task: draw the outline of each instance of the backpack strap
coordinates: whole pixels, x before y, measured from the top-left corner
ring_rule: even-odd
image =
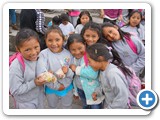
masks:
[[[127,43],[130,47],[134,53],[138,54],[136,45],[134,43],[131,39],[130,36],[124,36],[126,40]]]
[[[25,70],[25,66],[23,57],[22,56],[19,52],[14,53],[12,56],[9,57],[9,66],[10,66],[14,59],[17,58],[21,65],[22,65],[23,71]],[[16,101],[14,97],[10,92],[10,89],[9,91],[9,95],[13,98],[14,104],[15,109],[16,107]]]
[[[85,51],[84,56],[84,61],[86,66],[88,66],[88,59]]]
[[[25,66],[23,57],[22,57],[21,53],[17,52],[16,53],[12,55],[9,59],[9,66],[10,66],[12,62],[16,57],[22,66],[23,70],[25,70]]]

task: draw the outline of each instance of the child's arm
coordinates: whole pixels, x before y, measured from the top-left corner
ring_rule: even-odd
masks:
[[[136,74],[138,74],[141,69],[144,68],[145,64],[145,48],[143,44],[140,39],[137,38],[139,37],[131,37],[134,39],[132,39],[135,44],[137,48],[138,57],[136,61],[137,62],[135,62],[130,66],[129,67],[133,68]]]
[[[107,79],[108,79],[113,93],[111,93],[115,95],[114,98],[111,99],[113,99],[112,102],[108,103],[107,109],[108,107],[108,109],[119,108],[125,108],[127,106],[128,100],[128,96],[129,98],[128,93],[128,89],[124,82],[123,83],[123,79],[125,79],[125,77],[120,75],[120,74],[114,71],[115,70],[109,72],[113,74],[109,75],[108,75]]]
[[[63,73],[64,71],[65,77],[66,78],[64,78],[66,82],[65,82],[64,86],[67,87],[70,85],[73,79],[73,75],[74,75],[73,71],[69,68],[67,67],[69,66],[63,66],[62,69]]]
[[[12,95],[20,95],[28,93],[29,91],[36,87],[36,85],[34,79],[35,78],[30,78],[30,81],[28,78],[27,82],[25,78],[24,80],[24,72],[21,68],[20,66],[21,66],[18,62],[17,60],[17,64],[12,65],[14,64],[12,64],[10,67],[9,74],[9,88]]]
[[[97,96],[102,96],[102,90],[101,86],[98,86],[94,91],[92,94],[92,96],[93,100],[97,100]]]
[[[77,66],[76,69],[75,73],[77,74],[75,75],[78,75],[82,77],[84,77],[90,79],[97,79],[98,75],[98,71],[94,71],[92,67],[90,66]]]

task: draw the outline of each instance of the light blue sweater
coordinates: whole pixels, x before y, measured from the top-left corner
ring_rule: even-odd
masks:
[[[91,66],[86,66],[84,62],[84,57],[82,57],[81,60],[80,64],[77,66],[76,71],[76,76],[79,76],[80,79],[79,79],[84,92],[85,93],[87,105],[99,104],[103,101],[104,97],[102,94],[102,91],[99,89],[101,89],[100,84],[98,78],[98,71],[94,71]],[[95,102],[92,98],[93,91],[94,92],[95,92],[98,94],[97,99]],[[74,59],[74,63],[77,63],[75,62],[79,60],[75,59]],[[97,91],[98,88],[99,93],[98,93],[95,91]],[[78,86],[74,86],[76,90],[76,88]],[[74,79],[75,82],[78,80]]]

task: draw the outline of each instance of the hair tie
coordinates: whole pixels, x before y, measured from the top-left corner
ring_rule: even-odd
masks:
[[[110,47],[106,46],[110,55],[113,57],[112,50],[111,52],[112,48],[113,47]]]
[[[97,49],[95,49],[95,54],[97,54]]]
[[[112,47],[107,47],[107,48],[110,52],[112,49]]]

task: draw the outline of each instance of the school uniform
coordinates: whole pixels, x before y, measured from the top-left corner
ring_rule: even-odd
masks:
[[[138,37],[140,38],[138,39],[142,40],[140,41],[145,40],[145,30],[143,25],[141,24],[140,23],[139,28],[135,27],[131,27],[130,25],[123,26],[121,29],[126,32],[130,32],[129,33]]]
[[[44,89],[47,97],[48,104],[50,108],[56,108],[59,101],[59,98],[61,98],[62,103],[62,107],[65,108],[71,108],[73,94],[72,89],[73,88],[72,83],[73,73],[71,69],[69,69],[69,70],[66,74],[64,78],[60,79],[59,79],[54,83],[50,82],[45,84],[45,85]],[[46,48],[46,49],[40,52],[39,57],[37,64],[37,76],[46,71],[47,71],[51,70],[54,74],[55,73],[60,69],[61,69],[63,65],[69,66],[71,63],[72,56],[71,55],[66,49],[64,49],[59,53],[54,53],[48,48]],[[60,84],[63,84],[67,90],[58,91]]]
[[[140,72],[144,67],[145,65],[145,48],[143,44],[139,39],[139,38],[135,36],[131,36],[131,38],[137,49],[137,54],[133,52],[133,51],[127,43],[128,42],[125,42],[121,40],[120,40],[113,42],[112,43],[113,48],[117,51],[120,57],[125,65],[131,67],[135,72],[138,77]]]
[[[80,24],[78,24],[75,29],[75,33],[81,34],[82,28],[83,30],[84,25]]]
[[[117,66],[114,65],[110,63],[105,70],[100,72],[100,76],[99,79],[101,83],[102,88],[105,96],[105,101],[104,108],[109,109],[126,109],[128,108],[128,104],[129,92],[127,87],[127,82],[124,75],[123,74],[117,67]]]
[[[42,101],[40,99],[39,101],[40,89],[38,86],[37,87],[34,81],[36,77],[35,73],[36,65],[36,61],[29,61],[24,59],[25,69],[25,70],[23,69],[21,64],[18,60],[17,57],[12,63],[10,66],[9,71],[9,89],[11,94],[13,95],[16,102],[16,108],[19,109],[35,109],[39,108],[39,104],[40,105]]]

